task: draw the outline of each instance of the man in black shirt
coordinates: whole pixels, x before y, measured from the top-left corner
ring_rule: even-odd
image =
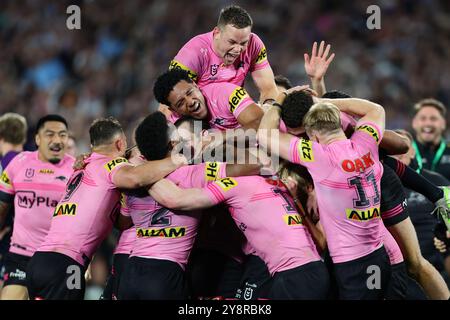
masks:
[[[445,270],[444,263],[444,256],[435,248],[433,240],[434,238],[434,231],[439,221],[439,216],[431,214],[434,211],[435,205],[422,195],[409,189],[405,188],[407,196],[407,200],[410,218],[415,228],[419,242],[420,248],[423,256],[427,260],[442,274],[448,285],[450,284],[450,277]],[[419,167],[417,163],[415,150],[411,145],[408,152],[402,155],[396,156],[401,162],[417,171],[437,186],[449,186],[450,182],[445,177],[438,173]],[[409,297],[418,298],[418,292],[410,286]],[[397,130],[396,132],[407,137],[412,142],[412,137],[408,132],[401,130]],[[450,259],[448,255],[446,259]]]
[[[413,128],[415,132],[415,139],[412,144],[415,150],[415,158],[418,170],[427,169],[439,173],[450,181],[450,143],[446,142],[443,136],[446,128],[446,107],[440,102],[434,99],[423,99],[414,105],[415,115],[412,122]]]

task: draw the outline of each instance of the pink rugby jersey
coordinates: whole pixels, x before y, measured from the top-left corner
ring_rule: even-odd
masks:
[[[213,31],[199,35],[193,38],[184,45],[169,65],[169,69],[177,68],[182,69],[187,71],[192,79],[201,87],[209,84],[218,82],[223,83],[225,82],[232,83],[239,86],[243,86],[245,78],[249,72],[252,72],[270,67],[267,57],[267,51],[261,39],[255,34],[251,33],[248,46],[235,61],[232,65],[226,66],[222,63],[222,58],[217,55],[213,49]]]
[[[130,254],[132,250],[133,245],[136,238],[136,231],[134,226],[131,227],[121,232],[119,239],[114,250],[114,255],[117,254]],[[122,208],[121,206],[121,211],[123,215],[127,215],[128,214],[124,214],[123,206]]]
[[[263,259],[272,275],[277,272],[292,269],[310,262],[321,260],[314,243],[308,230],[303,224],[302,219],[298,212],[288,191],[282,186],[273,184],[272,180],[259,176],[235,177],[227,177],[211,183],[204,190],[213,203],[226,203],[236,224],[243,232],[251,246],[256,251],[256,255]]]
[[[208,115],[207,120],[211,128],[222,130],[239,128],[240,126],[237,120],[241,112],[250,105],[255,103],[248,94],[245,89],[234,84],[230,83],[213,83],[200,88],[200,89],[204,97],[208,111]],[[173,123],[177,121],[180,117],[177,113],[173,112],[168,120]]]
[[[120,210],[120,192],[113,183],[114,174],[124,165],[130,165],[126,159],[121,157],[113,158],[96,153],[92,153],[85,161],[86,165],[84,169],[75,171],[67,184],[66,192],[54,211],[50,229],[44,243],[39,247],[38,251],[62,253],[70,257],[82,265],[87,266],[93,255],[101,243],[110,232]]]
[[[290,161],[307,167],[313,179],[318,201],[321,222],[327,237],[327,241],[330,254],[334,263],[340,263],[353,260],[367,255],[381,247],[383,243],[383,224],[380,218],[380,184],[383,168],[378,159],[378,144],[382,137],[382,132],[374,123],[360,123],[350,139],[337,141],[327,145],[323,145],[304,139],[292,138],[290,146]]]
[[[146,258],[159,259],[172,261],[179,264],[184,271],[186,265],[196,237],[201,216],[201,211],[182,211],[170,210],[162,206],[149,196],[145,197],[126,196],[126,205],[122,212],[125,215],[131,216],[136,229],[136,239],[133,246],[131,257],[136,256]],[[204,187],[209,181],[213,181],[219,177],[225,175],[226,165],[223,163],[212,162],[182,167],[173,172],[166,178],[183,188]]]
[[[15,214],[10,248],[10,252],[26,256],[32,256],[43,241],[49,229],[54,209],[64,194],[66,184],[73,171],[72,167],[74,162],[74,158],[66,154],[60,162],[56,164],[39,160],[38,155],[38,151],[32,152],[26,152],[21,153],[15,157],[5,169],[2,174],[0,181],[0,190],[1,196],[12,199],[14,196],[14,204]]]

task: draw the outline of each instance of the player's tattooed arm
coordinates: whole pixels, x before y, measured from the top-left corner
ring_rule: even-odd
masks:
[[[149,190],[149,195],[156,201],[163,206],[170,209],[187,211],[211,207],[215,204],[203,190],[195,188],[187,189],[181,189],[171,181],[167,179],[162,179],[153,185]]]
[[[135,189],[150,185],[162,179],[166,176],[180,167],[186,165],[187,161],[185,157],[179,154],[175,154],[162,160],[149,161],[137,166],[125,165],[117,169],[117,171],[113,177],[113,182],[116,187],[126,189]]]
[[[357,122],[363,122],[365,121],[372,122],[378,125],[384,133],[385,123],[385,112],[384,108],[380,105],[376,103],[372,102],[368,100],[356,98],[344,98],[342,99],[319,99],[319,101],[326,102],[333,104],[338,107],[341,112],[347,113],[351,115],[361,117],[361,119]]]
[[[306,53],[304,54],[305,64],[305,70],[307,74],[311,80],[313,89],[317,92],[319,97],[322,97],[326,92],[324,77],[329,66],[333,60],[335,56],[334,52],[328,57],[331,47],[329,43],[325,48],[325,43],[326,42],[322,41],[317,51],[317,42],[314,42],[312,49],[311,56]]]
[[[270,67],[259,70],[253,72],[252,75],[254,82],[258,89],[260,93],[260,97],[259,101],[262,102],[271,100],[275,100],[278,94],[278,91],[275,83],[274,76],[272,69]]]

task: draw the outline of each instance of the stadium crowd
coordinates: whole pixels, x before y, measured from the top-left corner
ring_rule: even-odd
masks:
[[[59,118],[41,118],[47,114],[58,114],[67,120],[76,149],[74,155],[89,151],[93,141],[103,141],[99,132],[96,137],[88,128],[95,119],[111,115],[119,120],[129,141],[133,141],[135,128],[139,124],[142,131],[153,134],[145,120],[164,131],[155,113],[160,102],[173,108],[174,101],[169,94],[179,81],[189,82],[182,73],[163,74],[184,43],[195,35],[211,31],[216,24],[218,11],[226,4],[222,1],[197,1],[187,6],[181,1],[140,1],[111,3],[107,1],[80,1],[82,16],[82,30],[67,31],[65,8],[71,3],[63,1],[45,4],[29,1],[19,4],[13,1],[5,1],[0,4],[0,40],[2,44],[0,75],[0,114],[14,112],[24,116],[28,125],[25,150],[35,150],[34,135],[49,123],[65,123]],[[258,45],[258,61],[251,71],[265,69],[264,60],[268,60],[275,74],[285,74],[293,84],[309,83],[303,52],[310,52],[312,42],[320,39],[332,44],[332,50],[336,55],[326,76],[327,89],[344,91],[352,96],[369,100],[384,107],[386,129],[407,129],[412,132],[412,119],[418,119],[422,110],[430,106],[438,111],[444,123],[447,119],[446,106],[450,101],[450,81],[444,72],[449,69],[450,42],[446,40],[450,32],[448,4],[443,1],[399,1],[393,4],[380,4],[382,13],[382,30],[369,30],[366,26],[368,0],[342,6],[338,1],[317,1],[293,2],[267,0],[241,3],[254,19],[253,32],[259,36],[267,49],[267,57],[262,55]],[[102,253],[97,254],[89,267],[86,298],[97,298],[103,290],[111,264],[112,251],[117,241],[117,232],[104,241]],[[269,113],[262,117],[249,101],[235,106],[240,111],[233,124],[209,121],[225,131],[236,124],[245,128],[270,128]],[[428,268],[417,262],[417,267],[404,255],[412,267],[409,271],[422,287],[412,285],[417,292],[413,297],[442,294],[442,289],[424,287],[424,274],[433,279],[433,284],[440,283]],[[256,102],[259,98],[283,106],[281,116],[291,134],[292,128],[286,115],[289,103],[276,96],[264,95],[262,83],[254,76],[255,84],[245,81],[245,87]],[[407,185],[406,179],[419,179],[398,162],[393,162],[394,169],[407,187],[422,194],[432,202],[440,201],[442,192],[431,184],[418,191],[413,183]],[[423,255],[441,273],[448,283],[443,257],[436,257],[437,251],[425,252],[423,248],[429,249],[434,233],[424,240],[418,235]],[[365,118],[340,100],[351,96],[330,96],[341,109]],[[136,141],[140,152],[148,160],[162,160],[151,153],[145,154],[146,142]],[[435,229],[436,221],[423,221],[411,215],[412,222]],[[287,287],[280,288],[270,293],[273,298],[286,298],[283,292]],[[420,174],[423,167],[440,172],[433,163],[431,168],[426,161],[418,163]],[[432,96],[443,103],[428,100],[413,108],[417,101]],[[413,142],[409,147],[419,153],[424,151]],[[115,123],[101,123],[116,133]],[[309,89],[287,90],[290,96]],[[214,93],[204,93],[206,100],[216,99]],[[178,115],[196,115],[187,108]],[[442,151],[441,166],[446,164],[446,151]],[[113,181],[115,186],[129,186],[126,182]],[[161,199],[157,201],[169,207],[174,204]],[[445,125],[438,134],[446,139]],[[45,260],[39,255],[33,261],[38,264]],[[368,114],[377,106],[367,105]],[[439,183],[428,177],[436,185],[449,185],[444,182]],[[440,168],[447,179],[446,168]],[[213,105],[221,105],[219,97]],[[116,295],[119,288],[110,288]],[[153,117],[140,121],[151,113]],[[186,184],[185,188],[200,186]],[[294,163],[288,156],[279,155]],[[247,293],[246,283],[241,289]],[[415,127],[416,135],[422,132]],[[159,199],[157,192],[151,196]],[[274,267],[269,264],[270,273]]]

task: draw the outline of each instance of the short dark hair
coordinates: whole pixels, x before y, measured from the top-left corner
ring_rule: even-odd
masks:
[[[292,84],[288,78],[282,75],[276,75],[274,79],[276,85],[284,88],[287,90],[292,88]]]
[[[182,124],[187,123],[189,124],[189,128],[191,132],[194,132],[195,124],[199,122],[201,122],[201,128],[204,129],[209,129],[210,127],[207,121],[196,119],[189,116],[184,116],[175,121],[174,125],[178,128],[182,125]]]
[[[441,102],[433,98],[429,98],[421,100],[414,105],[414,111],[416,115],[423,107],[428,106],[433,107],[438,110],[442,117],[445,118],[447,110],[444,104]]]
[[[336,90],[331,90],[333,91],[326,92],[322,97],[322,98],[333,99],[352,98],[352,96],[351,96],[346,93]]]
[[[20,145],[25,143],[27,135],[27,124],[26,119],[22,116],[16,113],[6,113],[0,117],[0,139],[2,139],[6,142],[10,143],[14,145]]]
[[[159,160],[165,158],[170,150],[169,145],[169,127],[165,115],[158,111],[156,111],[145,118],[137,127],[135,133],[135,140],[140,153],[148,160]]]
[[[38,121],[36,127],[36,134],[38,133],[40,129],[44,126],[46,122],[59,122],[63,123],[66,127],[68,130],[68,125],[66,119],[63,117],[59,115],[55,114],[48,114],[48,115],[41,117]]]
[[[159,76],[156,81],[153,88],[154,95],[157,101],[170,107],[170,105],[167,99],[170,93],[173,89],[176,84],[183,80],[191,84],[194,81],[189,77],[189,73],[187,71],[180,69],[172,69],[164,73]]]
[[[118,120],[112,117],[106,118],[101,118],[94,120],[89,129],[90,140],[91,146],[95,147],[111,143],[111,140],[118,134],[123,134],[123,130],[121,125]]]
[[[282,105],[281,112],[281,118],[286,125],[291,128],[297,128],[303,126],[303,120],[306,114],[310,109],[314,103],[312,98],[310,94],[303,91],[298,91],[290,94],[286,97]]]
[[[220,29],[221,28],[229,24],[236,28],[241,29],[254,25],[252,19],[248,12],[244,9],[238,6],[234,5],[230,5],[222,9],[220,13],[217,25]]]

